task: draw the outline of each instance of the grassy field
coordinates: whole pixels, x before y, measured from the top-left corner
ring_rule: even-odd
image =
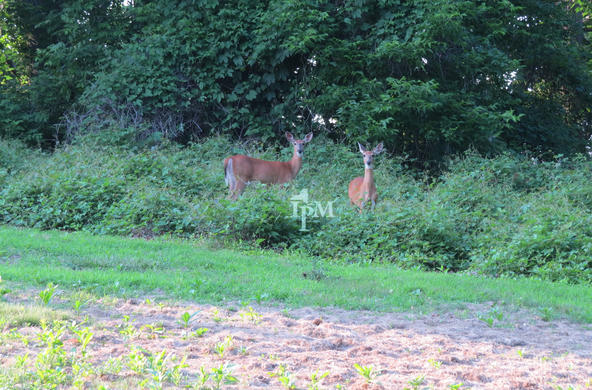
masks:
[[[295,255],[283,256],[264,251],[247,253],[230,250],[207,249],[205,244],[186,240],[159,239],[149,240],[91,235],[83,232],[71,233],[25,229],[2,226],[0,230],[0,275],[6,283],[27,287],[44,287],[49,283],[57,284],[61,289],[74,291],[83,290],[100,296],[168,298],[215,304],[231,301],[255,301],[292,307],[313,306],[332,306],[348,309],[362,309],[380,311],[412,311],[421,313],[446,309],[468,303],[492,302],[540,313],[549,318],[567,318],[574,321],[592,323],[592,287],[584,285],[571,285],[523,278],[513,279],[493,279],[464,274],[431,273],[398,269],[390,265],[352,265],[321,262]]]

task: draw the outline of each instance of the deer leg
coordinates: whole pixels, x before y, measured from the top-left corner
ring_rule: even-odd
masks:
[[[232,199],[235,200],[241,195],[244,190],[246,183],[243,181],[239,179],[238,181],[237,179],[235,186],[234,185],[233,195]]]

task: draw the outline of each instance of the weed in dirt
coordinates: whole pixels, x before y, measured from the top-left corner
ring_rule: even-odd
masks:
[[[261,320],[262,315],[256,312],[252,307],[253,306],[248,306],[248,308],[244,311],[240,313],[241,318],[248,320],[249,320],[255,324],[259,324]]]
[[[224,353],[232,347],[233,343],[233,337],[231,336],[227,336],[224,341],[216,343],[214,347],[214,351],[222,358],[224,357]]]
[[[483,313],[479,314],[478,317],[481,321],[485,322],[489,327],[493,327],[496,319],[498,323],[502,321],[504,317],[503,313],[497,305],[494,305],[489,309],[487,313],[483,314]]]
[[[187,328],[192,317],[188,312],[184,312],[181,316],[181,320],[177,322],[179,322],[185,328]],[[195,313],[194,314],[195,316]]]
[[[156,323],[154,324],[148,324],[142,325],[139,329],[140,332],[142,332],[146,333],[148,339],[165,338],[166,336],[166,332],[164,327],[162,323]]]
[[[541,307],[540,306],[539,311],[541,318],[541,320],[547,322],[551,321],[554,317],[553,309],[550,307],[544,306],[546,307]]]
[[[451,390],[460,390],[462,388],[463,384],[462,382],[458,384],[451,384],[447,387]]]
[[[129,315],[125,315],[124,314],[122,323],[118,326],[119,330],[119,333],[127,340],[132,338],[136,336],[137,332],[137,330],[134,324],[135,321],[131,319]]]
[[[100,367],[99,372],[102,375],[118,375],[122,370],[124,365],[123,360],[123,355],[118,357],[111,357]]]
[[[405,387],[404,390],[419,390],[420,386],[424,384],[425,380],[425,376],[423,375],[421,375],[409,381],[408,384],[412,387],[410,388]]]
[[[77,313],[79,313],[83,304],[81,300],[75,300],[73,304],[73,310]]]
[[[84,329],[79,329],[78,325],[74,322],[70,327],[70,329],[76,336],[81,349],[82,356],[85,357],[87,352],[86,350],[88,345],[93,338],[94,334],[88,327],[82,328]]]
[[[441,366],[442,362],[434,359],[428,359],[428,361],[435,369],[439,369]]]
[[[190,388],[197,390],[199,390],[204,389],[206,384],[208,381],[210,377],[210,373],[207,372],[204,366],[200,366],[200,371],[198,374],[198,381],[192,384],[191,384]]]
[[[222,384],[233,384],[238,382],[238,378],[233,375],[232,372],[234,365],[229,365],[225,363],[217,368],[212,368],[212,373],[211,377],[214,383],[214,389],[220,389]]]
[[[11,290],[7,288],[3,287],[0,287],[0,298],[7,294],[11,292]],[[1,280],[0,278],[0,282],[1,284]]]
[[[180,370],[189,366],[185,363],[188,356],[183,357],[180,362],[176,363],[177,357],[173,352],[169,353],[165,350],[163,350],[157,354],[152,354],[148,356],[148,370],[151,375],[152,380],[160,390],[167,380],[179,387],[183,376]]]
[[[273,378],[273,377],[277,378],[284,388],[291,390],[296,388],[296,384],[292,374],[288,372],[285,365],[280,364],[278,368],[273,372],[269,372],[269,376]]]
[[[140,387],[146,387],[158,389],[163,389],[165,382],[171,382],[176,385],[179,386],[183,378],[182,369],[188,367],[185,356],[177,363],[177,356],[173,353],[167,353],[166,349],[158,353],[152,353],[143,348],[136,346],[132,346],[130,351],[125,358],[125,363],[128,368],[141,377],[147,375],[149,375],[140,382]]]
[[[256,300],[257,304],[261,304],[262,301],[266,300],[269,296],[269,294],[265,293],[256,292],[255,295],[254,299]]]
[[[142,349],[133,345],[130,352],[127,355],[125,359],[125,363],[127,367],[138,375],[143,375],[146,369],[147,363],[147,359]]]
[[[51,283],[47,284],[46,289],[40,292],[39,296],[43,304],[46,306],[48,305],[50,301],[54,294],[55,290],[57,286],[56,286]]]
[[[310,383],[307,388],[309,390],[319,390],[320,388],[319,386],[323,379],[329,375],[329,372],[327,371],[321,374],[320,375],[317,369],[315,372],[311,374]]]
[[[204,337],[202,336],[206,335],[204,334],[210,330],[207,328],[201,327],[192,332],[191,335],[197,338]]]
[[[183,327],[187,329],[189,327],[189,323],[196,317],[199,312],[197,311],[192,314],[190,314],[187,312],[186,312],[181,315],[181,319],[179,322]]]
[[[218,308],[214,308],[212,312],[212,320],[216,322],[217,323],[219,323],[223,321],[223,319],[220,315],[219,309]]]
[[[367,383],[372,383],[380,373],[379,371],[375,371],[373,367],[374,366],[363,366],[356,363],[354,367],[358,373],[360,375],[365,379]]]

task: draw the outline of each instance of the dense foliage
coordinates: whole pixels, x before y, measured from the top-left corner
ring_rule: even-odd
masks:
[[[251,185],[237,202],[227,201],[221,162],[227,154],[245,150],[222,138],[215,138],[183,148],[173,145],[136,151],[113,146],[105,147],[102,137],[86,137],[77,144],[63,148],[52,154],[32,153],[15,142],[0,141],[0,223],[49,229],[79,230],[146,237],[163,234],[185,237],[206,236],[218,241],[301,251],[305,254],[339,261],[360,262],[390,262],[406,268],[476,272],[488,275],[527,275],[547,279],[592,283],[592,165],[584,159],[559,158],[551,162],[543,162],[524,156],[502,155],[493,159],[483,158],[473,152],[451,162],[448,172],[435,181],[411,176],[400,160],[385,155],[377,158],[375,178],[379,192],[379,202],[375,213],[358,214],[347,198],[347,182],[364,171],[360,154],[326,139],[318,138],[307,148],[303,170],[288,188]],[[301,220],[294,218],[290,197],[307,188],[311,199],[320,202],[334,201],[334,218],[308,218],[308,232],[299,231]],[[285,147],[280,155],[261,153],[258,146],[250,144],[246,151],[259,157],[287,159],[291,151]],[[336,165],[326,156],[331,156],[347,163]]]
[[[557,153],[583,152],[592,132],[591,112],[592,98],[590,22],[590,6],[585,1],[511,0],[496,1],[450,0],[263,1],[161,0],[137,0],[130,2],[91,0],[68,0],[64,1],[4,0],[1,14],[2,48],[0,99],[0,136],[18,137],[26,141],[48,145],[82,132],[109,130],[111,122],[135,125],[132,136],[142,140],[166,137],[186,141],[210,134],[224,133],[237,137],[252,136],[274,142],[285,128],[324,130],[333,139],[384,141],[389,151],[407,154],[423,163],[472,147],[486,153],[527,147],[550,158]]]

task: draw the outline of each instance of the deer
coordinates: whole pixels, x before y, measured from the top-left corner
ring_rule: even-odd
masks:
[[[313,136],[312,132],[307,134],[303,139],[295,139],[291,132],[286,132],[285,135],[288,141],[293,145],[294,149],[293,158],[289,161],[267,161],[243,155],[236,155],[228,157],[224,160],[225,181],[229,188],[229,198],[235,200],[242,194],[246,185],[253,181],[257,181],[266,184],[282,184],[292,181],[298,173],[302,165],[302,161],[304,145],[311,141]]]
[[[373,150],[369,151],[362,145],[358,142],[359,149],[363,156],[365,169],[363,177],[356,177],[349,183],[348,192],[351,204],[359,207],[360,214],[369,200],[371,203],[371,209],[374,210],[377,199],[377,193],[373,175],[373,157],[383,151],[383,142],[379,143]]]

